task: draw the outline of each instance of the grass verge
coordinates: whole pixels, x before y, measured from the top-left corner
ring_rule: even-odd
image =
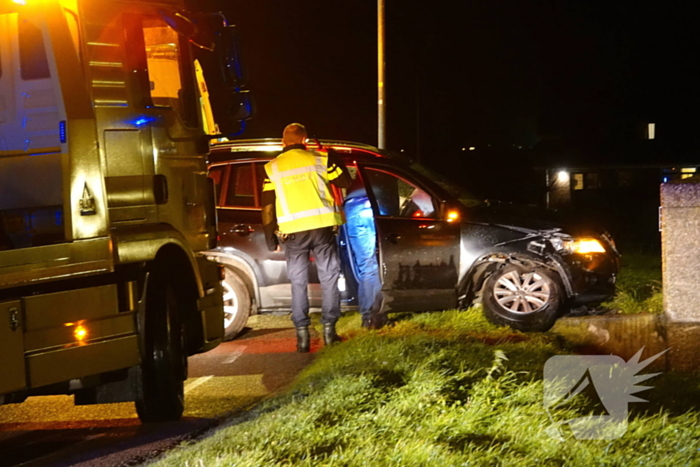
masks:
[[[629,253],[622,256],[623,263],[616,285],[617,291],[612,300],[602,304],[604,308],[622,314],[645,313],[663,313],[663,304],[661,258],[659,254]]]
[[[551,425],[543,406],[543,367],[548,357],[568,352],[565,344],[556,334],[524,334],[488,324],[477,310],[404,315],[389,329],[368,332],[359,328],[358,317],[344,318],[339,327],[347,339],[344,343],[323,350],[288,391],[261,404],[251,412],[200,441],[181,446],[156,464],[160,466],[353,466],[438,466],[468,465],[481,466],[700,465],[700,430],[697,404],[700,399],[700,377],[664,373],[648,382],[655,390],[639,394],[652,400],[651,404],[636,403],[625,435],[616,440],[577,440],[569,433],[559,442],[544,432]],[[554,415],[562,420],[585,416],[600,409],[594,400],[582,394]]]

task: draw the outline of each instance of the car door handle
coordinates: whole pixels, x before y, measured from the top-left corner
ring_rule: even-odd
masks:
[[[253,232],[254,232],[254,230],[252,226],[243,224],[238,224],[233,227],[231,231],[233,233],[237,233],[243,235],[247,235]]]
[[[396,244],[400,241],[401,237],[401,236],[395,233],[392,233],[386,237],[387,241],[391,242],[392,244]]]

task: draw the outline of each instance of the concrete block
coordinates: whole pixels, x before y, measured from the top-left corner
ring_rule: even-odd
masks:
[[[693,183],[661,184],[662,218],[662,271],[665,314],[670,322],[687,323],[700,322],[700,275],[697,260],[700,256],[700,184]]]
[[[668,183],[664,184],[661,184],[661,205],[665,207],[677,207],[681,208],[686,207],[695,207],[700,206],[700,183]]]

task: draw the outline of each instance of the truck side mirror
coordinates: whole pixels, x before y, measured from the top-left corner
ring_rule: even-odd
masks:
[[[252,118],[254,106],[251,93],[247,90],[235,91],[231,97],[231,107],[229,111],[231,119],[236,122],[246,121]]]
[[[180,11],[168,10],[159,10],[160,17],[174,30],[180,35],[199,48],[206,50],[213,51],[216,45],[215,36],[217,32],[225,27],[225,18],[220,14],[212,14],[188,13]]]
[[[215,35],[216,43],[214,53],[203,50],[197,51],[197,57],[199,61],[209,90],[212,113],[222,135],[230,135],[239,134],[244,126],[244,122],[252,118],[254,111],[254,105],[250,91],[246,89],[247,80],[241,60],[237,30],[235,26],[227,26],[218,30]]]
[[[219,55],[222,60],[222,68],[224,72],[227,83],[231,86],[236,88],[245,87],[247,84],[247,78],[242,63],[239,45],[239,35],[235,25],[231,25],[226,27],[220,32],[219,51]]]

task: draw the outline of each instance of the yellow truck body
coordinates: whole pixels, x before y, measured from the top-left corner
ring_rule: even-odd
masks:
[[[188,355],[214,348],[223,337],[223,313],[220,269],[201,253],[215,246],[216,232],[213,186],[207,176],[208,135],[213,123],[190,31],[192,23],[182,1],[54,0],[0,0],[0,404],[18,402],[33,394],[75,394],[76,404],[135,400],[143,421],[177,419]]]

